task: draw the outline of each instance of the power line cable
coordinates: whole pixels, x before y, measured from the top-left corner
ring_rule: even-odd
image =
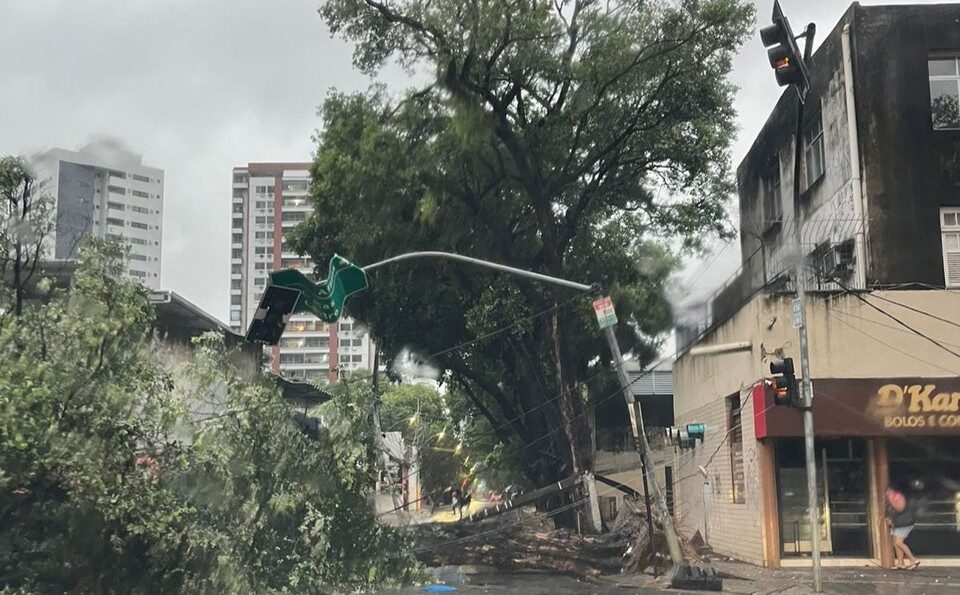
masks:
[[[960,359],[960,352],[951,349],[935,339],[911,326],[894,315],[867,300],[859,292],[855,292],[838,280],[835,279],[835,282],[862,302],[911,331],[915,334],[925,339],[945,351]]]
[[[873,293],[871,293],[870,297],[896,305],[897,305],[906,309],[929,317],[936,320],[947,323],[956,327],[960,328],[960,323],[944,318],[923,310]]]

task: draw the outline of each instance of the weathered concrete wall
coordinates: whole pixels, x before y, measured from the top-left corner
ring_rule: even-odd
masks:
[[[933,130],[931,118],[927,59],[932,51],[960,51],[960,4],[859,7],[853,27],[853,48],[858,125],[862,157],[864,189],[867,197],[868,255],[871,265],[868,278],[885,284],[915,282],[943,285],[943,263],[940,239],[939,208],[943,206],[960,206],[960,130]]]
[[[741,217],[741,249],[745,259],[753,255],[745,267],[751,288],[755,289],[792,267],[794,227],[797,215],[794,210],[793,191],[794,150],[797,103],[796,93],[788,88],[783,94],[737,171],[739,202]],[[825,39],[811,59],[811,88],[808,94],[804,117],[805,126],[817,119],[822,121],[825,173],[806,188],[802,185],[799,203],[804,252],[808,253],[824,242],[838,243],[853,238],[857,227],[853,214],[853,199],[850,181],[850,150],[848,136],[844,76],[840,37],[843,24],[853,16],[849,10]],[[771,225],[763,206],[764,178],[772,166],[780,171],[780,200],[783,223]]]

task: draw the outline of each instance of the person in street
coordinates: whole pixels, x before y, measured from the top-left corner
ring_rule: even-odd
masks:
[[[896,560],[895,568],[913,570],[919,566],[920,562],[915,556],[905,541],[913,529],[916,521],[917,511],[917,503],[915,498],[909,497],[902,491],[891,486],[886,489],[886,523],[891,532]]]

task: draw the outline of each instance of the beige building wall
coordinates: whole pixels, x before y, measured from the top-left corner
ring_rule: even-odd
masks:
[[[762,507],[758,466],[758,442],[755,438],[750,386],[769,375],[770,354],[781,349],[784,356],[794,358],[798,378],[800,374],[798,338],[792,323],[791,304],[793,294],[759,294],[679,358],[674,367],[676,424],[705,423],[708,427],[704,443],[678,454],[674,474],[677,481],[677,513],[681,532],[688,536],[699,530],[716,552],[759,564],[763,562]],[[960,292],[941,290],[900,290],[850,294],[811,294],[806,311],[812,378],[957,377],[960,373],[960,356],[949,353],[947,349],[960,353],[960,334],[955,326],[910,309],[921,310],[951,321],[960,321]],[[726,398],[739,392],[743,406],[742,425],[746,501],[742,504],[733,503],[731,488],[732,474],[729,448]],[[870,303],[944,345],[945,349],[909,330],[876,309]],[[837,415],[860,415],[859,410],[839,410]],[[702,353],[705,348],[725,349],[725,351]],[[697,470],[704,465],[706,478]]]

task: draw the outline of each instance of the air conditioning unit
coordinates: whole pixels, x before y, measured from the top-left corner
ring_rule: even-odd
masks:
[[[844,242],[839,244],[835,244],[831,246],[823,253],[821,263],[821,269],[826,277],[843,276],[853,271],[853,247],[852,242]]]

